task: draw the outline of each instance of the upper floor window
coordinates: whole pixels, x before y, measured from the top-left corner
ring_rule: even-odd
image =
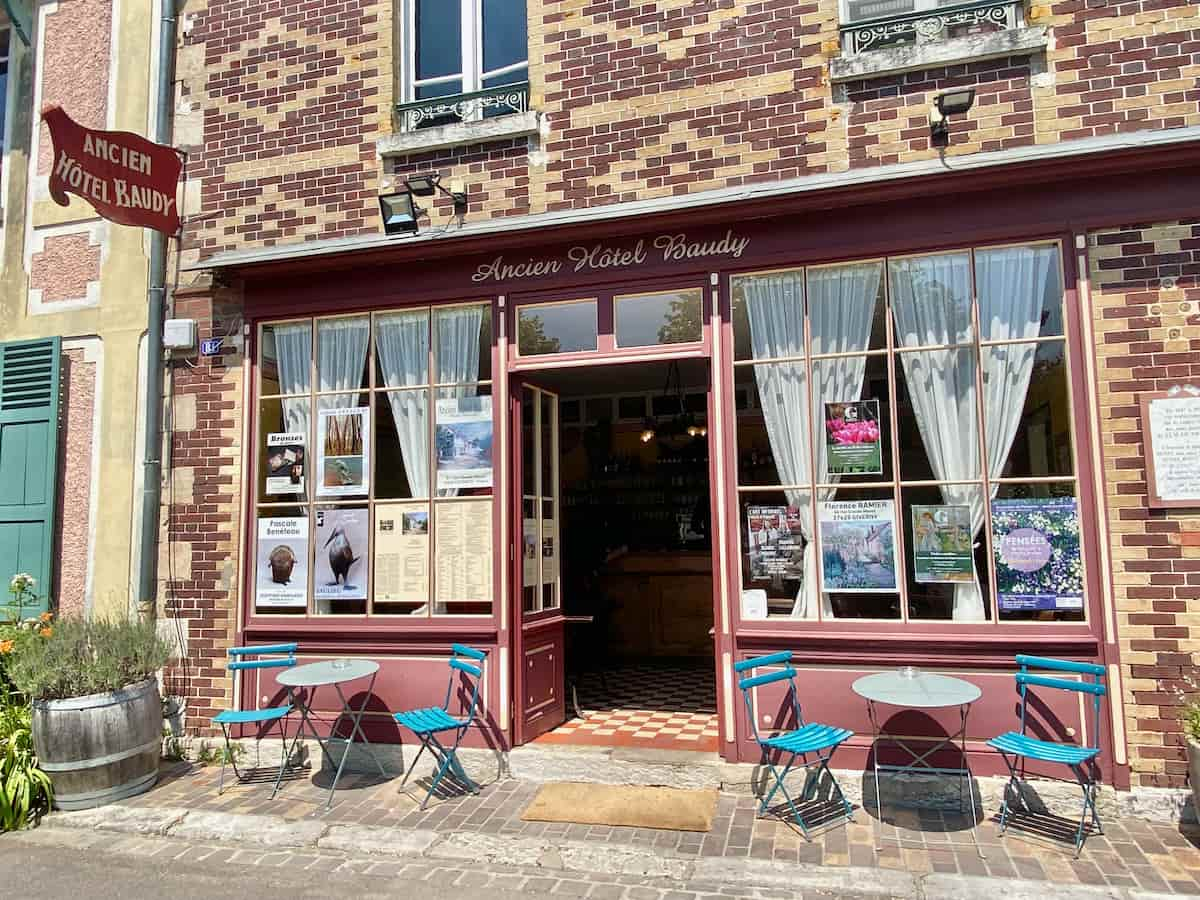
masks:
[[[4,146],[4,137],[6,113],[7,90],[10,38],[10,29],[6,27],[0,27],[0,147]]]
[[[1024,24],[1024,0],[840,0],[843,48],[846,52],[851,53],[905,44],[917,44],[1020,27]]]
[[[526,0],[407,0],[406,9],[402,115],[408,128],[438,125],[524,110],[528,75]]]

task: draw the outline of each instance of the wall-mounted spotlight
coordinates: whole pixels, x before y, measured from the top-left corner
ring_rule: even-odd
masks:
[[[416,233],[419,228],[418,219],[427,211],[417,205],[414,198],[432,196],[439,192],[451,198],[454,216],[461,221],[468,211],[468,198],[465,184],[459,179],[452,179],[449,190],[441,184],[441,175],[437,172],[410,176],[402,181],[403,190],[393,193],[381,195],[379,199],[385,234]]]
[[[948,121],[948,116],[964,114],[972,108],[975,98],[975,88],[966,88],[958,90],[947,91],[937,95],[929,113],[931,145],[937,148],[947,148],[950,140]]]
[[[416,233],[418,229],[418,218],[426,212],[415,204],[413,194],[407,190],[379,196],[381,215],[385,234]]]

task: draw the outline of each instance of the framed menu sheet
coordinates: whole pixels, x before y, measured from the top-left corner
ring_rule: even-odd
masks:
[[[1173,396],[1163,392],[1141,397],[1142,430],[1144,435],[1148,505],[1153,508],[1200,508],[1200,400],[1200,396],[1181,392]]]

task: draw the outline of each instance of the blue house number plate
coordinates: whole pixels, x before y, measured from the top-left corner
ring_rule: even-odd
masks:
[[[202,356],[214,356],[220,354],[222,347],[222,338],[212,338],[201,341],[200,352]]]

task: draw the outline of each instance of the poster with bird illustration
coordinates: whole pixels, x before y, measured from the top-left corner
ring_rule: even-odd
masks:
[[[328,507],[315,511],[315,526],[314,597],[319,599],[338,600],[361,600],[366,598],[369,563],[369,514],[367,508],[347,507]]]
[[[317,438],[317,471],[319,496],[364,496],[368,493],[370,472],[370,407],[348,408],[324,409],[319,411]]]

